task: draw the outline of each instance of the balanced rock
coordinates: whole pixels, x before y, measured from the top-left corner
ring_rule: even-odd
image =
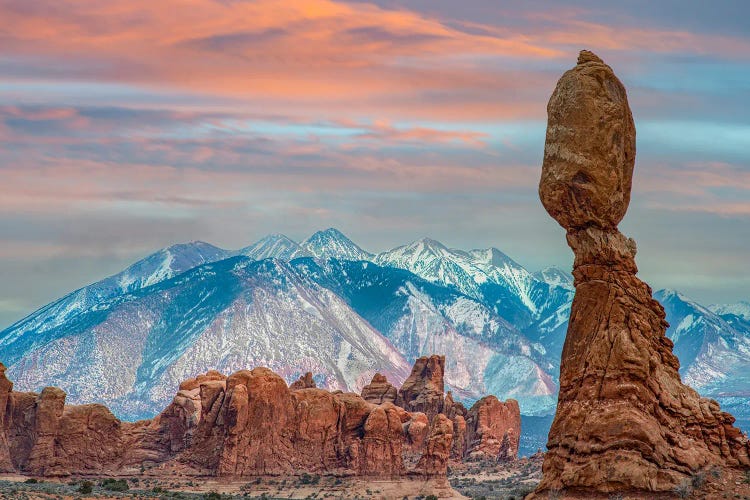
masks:
[[[409,376],[404,382],[398,393],[396,405],[401,407],[410,412],[421,412],[426,414],[430,421],[443,410],[445,356],[432,355],[428,357],[421,357],[417,359]]]
[[[469,411],[465,421],[465,453],[467,458],[474,459],[489,459],[501,461],[515,460],[518,454],[521,428],[520,413],[520,408],[516,400],[508,399],[505,403],[501,402],[494,396],[486,396],[475,403]]]
[[[589,51],[581,51],[577,66],[563,75],[549,101],[547,134],[539,195],[546,210],[567,232],[567,242],[575,254],[574,273],[576,291],[562,355],[558,407],[549,437],[541,481],[536,493],[561,490],[574,494],[610,493],[619,491],[668,492],[698,470],[711,466],[749,466],[748,441],[733,424],[735,418],[719,409],[717,402],[702,397],[680,381],[678,360],[672,352],[673,343],[664,335],[668,326],[662,306],[652,298],[651,288],[636,277],[635,244],[616,229],[629,204],[635,156],[635,129],[624,86],[605,63]]]
[[[364,386],[361,393],[363,399],[371,403],[380,404],[387,402],[395,403],[398,393],[396,387],[389,383],[385,375],[379,373],[375,373],[370,384]]]

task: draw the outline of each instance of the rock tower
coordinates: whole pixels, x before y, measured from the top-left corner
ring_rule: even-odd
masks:
[[[653,297],[650,287],[636,277],[635,242],[622,234],[617,227],[628,209],[635,158],[635,128],[624,87],[608,65],[590,51],[581,51],[576,66],[561,77],[550,99],[544,158],[539,194],[546,211],[567,231],[567,241],[574,253],[575,294],[561,362],[559,398],[537,494],[556,489],[567,493],[650,492],[667,492],[700,469],[715,465],[748,466],[748,439],[733,425],[734,418],[681,382],[672,343],[665,335],[667,325],[663,308]]]

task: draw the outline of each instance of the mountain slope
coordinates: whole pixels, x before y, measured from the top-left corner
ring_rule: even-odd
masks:
[[[502,252],[494,248],[465,251],[449,248],[434,240],[425,238],[377,255],[374,261],[380,265],[406,269],[431,282],[452,286],[461,292],[490,305],[501,316],[521,329],[553,312],[563,303],[573,298],[570,290],[553,286],[537,279],[524,268]]]
[[[78,314],[75,322],[51,330],[44,338],[25,342],[0,345],[0,358],[10,363],[9,370],[19,389],[33,390],[48,385],[57,385],[67,391],[70,401],[80,403],[107,400],[119,417],[130,418],[152,415],[167,403],[180,381],[212,368],[227,372],[261,365],[270,367],[291,381],[306,371],[314,372],[320,385],[333,389],[358,390],[379,370],[398,384],[408,375],[410,366],[393,345],[350,308],[340,297],[296,272],[285,263],[269,260],[254,262],[242,256],[195,268],[175,278],[105,301],[95,310]]]
[[[0,333],[0,345],[6,345],[14,341],[14,335],[25,333],[32,337],[73,321],[76,315],[94,308],[101,302],[166,280],[202,264],[218,261],[228,257],[231,253],[204,242],[199,241],[174,245],[156,252],[138,261],[119,273],[73,292],[43,307]]]
[[[405,270],[378,266],[371,263],[330,260],[320,265],[308,258],[292,261],[294,267],[345,299],[349,305],[391,341],[394,345],[410,362],[421,356],[435,353],[446,354],[446,381],[459,396],[472,401],[490,392],[504,399],[511,397],[516,398],[527,414],[548,413],[555,403],[556,381],[550,373],[555,363],[545,357],[543,346],[530,342],[513,326],[499,316],[488,306],[451,288],[426,281]]]
[[[708,307],[709,310],[721,316],[730,315],[730,314],[741,318],[747,321],[750,321],[750,302],[745,301],[741,301],[733,304],[715,304]]]
[[[533,276],[538,280],[553,286],[556,286],[572,290],[574,287],[574,279],[571,274],[555,266],[550,266],[533,273]]]
[[[729,324],[726,320],[674,290],[660,290],[653,295],[665,308],[670,326],[666,334],[674,343],[674,353],[678,356],[681,365],[680,372],[684,381],[705,395],[717,396],[722,395],[726,396],[742,392],[750,396],[750,330],[739,330]]]

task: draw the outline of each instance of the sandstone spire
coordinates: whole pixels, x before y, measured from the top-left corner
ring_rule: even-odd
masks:
[[[628,209],[635,156],[635,128],[624,87],[607,64],[590,51],[581,51],[577,65],[562,76],[548,103],[548,123],[542,174],[539,189],[540,198],[547,211],[567,232],[567,242],[575,254],[574,273],[576,290],[561,362],[559,402],[550,433],[541,482],[536,493],[558,489],[570,494],[623,491],[669,491],[695,471],[711,465],[749,465],[747,439],[733,425],[734,417],[721,411],[717,402],[700,397],[694,390],[682,384],[678,373],[679,363],[665,334],[667,325],[663,308],[652,296],[650,287],[636,277],[635,243],[616,229]]]

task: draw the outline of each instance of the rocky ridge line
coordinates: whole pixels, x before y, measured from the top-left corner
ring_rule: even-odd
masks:
[[[316,388],[310,372],[288,387],[283,378],[264,367],[239,371],[227,376],[213,370],[182,383],[171,404],[153,419],[129,423],[118,420],[103,404],[65,405],[65,392],[50,386],[38,393],[12,391],[13,384],[5,377],[5,367],[0,363],[0,471],[42,476],[64,476],[72,474],[132,474],[145,468],[163,475],[173,473],[233,477],[311,473],[379,477],[395,477],[409,475],[445,477],[450,458],[509,460],[517,457],[520,415],[516,401],[501,403],[494,397],[484,398],[467,412],[462,405],[440,395],[439,408],[447,401],[450,414],[406,410],[389,400],[396,392],[382,375],[376,375],[371,385],[382,402],[375,405],[356,393],[331,392]],[[435,387],[443,387],[444,356],[431,356],[417,360],[410,384],[398,394],[411,409],[427,401],[437,404]],[[464,416],[472,423],[467,432]]]

